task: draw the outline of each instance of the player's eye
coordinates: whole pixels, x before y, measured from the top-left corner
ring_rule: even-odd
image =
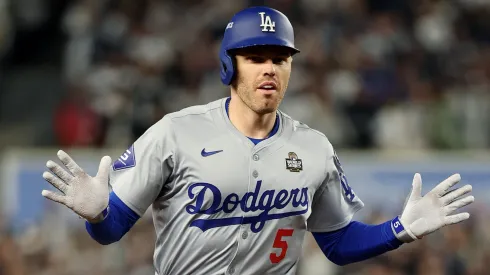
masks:
[[[286,61],[287,63],[287,57],[277,57],[273,59],[273,63],[276,64],[280,65],[285,63]]]
[[[248,56],[247,59],[252,62],[255,63],[262,63],[264,62],[264,58],[259,56]]]

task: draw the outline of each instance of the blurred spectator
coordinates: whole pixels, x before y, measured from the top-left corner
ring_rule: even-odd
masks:
[[[10,233],[6,232],[2,232],[2,234],[0,237],[0,274],[11,275],[22,275],[27,274],[24,267],[25,263],[23,256],[15,240]]]
[[[7,0],[0,0],[0,65],[5,54],[9,51],[11,46],[13,42],[14,28],[12,18]]]
[[[100,146],[104,144],[103,130],[100,118],[94,111],[87,100],[87,94],[82,87],[73,86],[69,88],[68,96],[65,99],[61,101],[56,111],[54,119],[54,126],[58,143],[64,147],[73,147]]]

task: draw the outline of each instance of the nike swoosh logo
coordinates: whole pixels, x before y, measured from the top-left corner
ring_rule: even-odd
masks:
[[[222,152],[223,150],[212,151],[206,152],[204,147],[202,151],[201,150],[201,155],[204,157],[206,157]]]

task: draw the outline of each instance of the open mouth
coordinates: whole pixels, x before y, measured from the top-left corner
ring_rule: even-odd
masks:
[[[262,92],[263,93],[267,94],[271,94],[275,92],[277,90],[277,86],[275,82],[269,81],[268,82],[264,82],[262,83],[258,86],[258,90]]]

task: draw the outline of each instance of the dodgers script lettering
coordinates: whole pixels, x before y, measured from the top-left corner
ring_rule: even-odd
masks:
[[[212,228],[240,224],[251,224],[251,230],[256,233],[261,231],[267,221],[270,220],[299,215],[306,213],[309,207],[308,188],[287,190],[283,189],[279,190],[266,190],[261,192],[262,181],[258,180],[254,191],[245,193],[242,197],[235,193],[231,193],[223,199],[221,192],[217,187],[212,184],[201,182],[190,185],[188,189],[188,196],[194,202],[186,206],[186,210],[190,215],[203,214],[212,215],[220,212],[231,213],[239,207],[245,213],[251,212],[258,214],[254,216],[242,217],[231,217],[216,219],[196,219],[189,225],[197,227],[204,231]],[[279,210],[288,208],[294,211],[284,211],[280,213],[269,213],[275,210]]]

